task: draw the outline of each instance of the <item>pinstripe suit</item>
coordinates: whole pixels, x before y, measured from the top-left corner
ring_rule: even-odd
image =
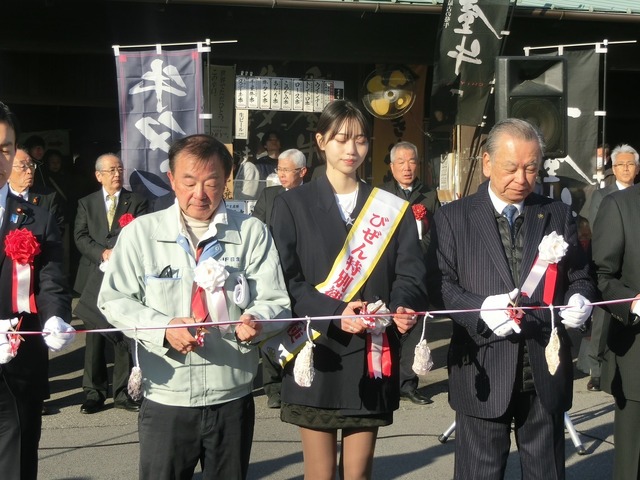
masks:
[[[516,430],[525,478],[563,478],[564,471],[563,413],[571,407],[573,374],[569,338],[556,313],[556,323],[561,341],[560,364],[554,376],[549,373],[544,353],[551,331],[550,311],[527,310],[521,326],[522,334],[498,337],[488,330],[477,312],[451,314],[454,323],[448,358],[450,404],[457,414],[456,478],[502,478],[509,450],[509,429],[512,419],[516,419]],[[558,276],[553,304],[564,305],[572,294],[579,293],[588,298],[594,298],[595,287],[589,271],[589,264],[577,240],[576,227],[568,207],[562,203],[531,193],[524,202],[520,232],[524,239],[520,264],[521,278],[517,286],[514,281],[497,225],[496,213],[488,193],[489,182],[484,182],[475,194],[444,206],[436,212],[434,237],[437,244],[438,261],[442,274],[442,293],[446,309],[479,309],[487,296],[505,293],[521,286],[536,259],[538,246],[544,236],[556,230],[570,244],[568,252],[558,265]],[[522,349],[526,343],[535,389],[535,395],[518,394],[517,382],[522,378]],[[521,301],[522,306],[542,305],[542,282],[529,298]]]

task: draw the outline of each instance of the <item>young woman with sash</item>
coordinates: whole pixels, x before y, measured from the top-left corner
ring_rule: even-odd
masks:
[[[319,153],[326,161],[326,175],[282,194],[275,199],[271,224],[296,318],[311,316],[311,328],[321,334],[314,340],[313,357],[314,376],[310,386],[302,387],[296,383],[293,373],[295,359],[285,364],[282,394],[281,420],[300,426],[303,450],[305,479],[335,479],[338,430],[342,430],[339,472],[341,479],[370,479],[378,427],[392,424],[394,411],[399,407],[399,344],[403,335],[417,323],[413,312],[426,309],[425,268],[418,240],[416,223],[408,203],[391,194],[372,187],[359,179],[357,172],[368,152],[371,130],[365,115],[356,105],[348,101],[337,100],[327,105],[320,117],[315,138]],[[388,326],[373,330],[366,317],[357,317],[379,299],[394,313]],[[313,320],[320,316],[343,316],[333,320]]]

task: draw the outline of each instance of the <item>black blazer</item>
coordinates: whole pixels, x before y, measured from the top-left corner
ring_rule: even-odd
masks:
[[[636,185],[620,191],[612,193],[603,198],[595,220],[592,239],[592,253],[598,277],[598,284],[604,301],[635,297],[640,291],[640,185]],[[640,323],[633,325],[637,318],[630,312],[631,302],[610,304],[607,308],[611,313],[611,318],[602,368],[601,383],[604,390],[620,399],[624,398],[640,402],[640,376],[637,369],[640,364]]]
[[[48,211],[9,194],[7,198],[7,206],[0,231],[0,241],[2,248],[0,255],[0,290],[3,300],[0,304],[0,318],[5,319],[22,316],[21,330],[30,331],[40,331],[45,322],[52,316],[58,316],[67,322],[71,322],[71,294],[67,284],[63,266],[63,249],[59,231],[54,218]],[[0,372],[14,394],[19,398],[31,398],[44,399],[49,397],[48,382],[48,352],[42,336],[26,335],[20,346],[16,357],[8,363],[0,366]],[[37,314],[30,314],[13,311],[11,302],[13,261],[5,255],[5,238],[10,231],[25,228],[33,233],[41,247],[41,253],[36,256],[34,262],[34,288]],[[18,209],[22,209],[22,214],[18,214]]]
[[[341,217],[333,191],[325,175],[311,182],[281,194],[275,198],[271,221],[273,236],[279,253],[285,279],[292,302],[292,308],[296,316],[340,315],[348,304],[321,293],[314,287],[326,279],[348,233],[348,229]],[[327,408],[340,408],[348,411],[373,412],[389,412],[398,408],[399,396],[398,363],[399,333],[393,324],[387,330],[393,356],[393,376],[384,380],[369,380],[366,371],[365,336],[351,335],[339,329],[340,320],[322,321],[312,321],[312,327],[321,332],[313,352],[316,373],[311,388],[301,388],[296,385],[292,375],[293,362],[287,363],[284,375],[282,396],[283,402]],[[407,211],[374,270],[354,300],[360,299],[372,302],[380,297],[393,312],[400,305],[420,311],[426,307],[425,269],[417,236],[416,224],[411,211]],[[370,185],[360,183],[356,206],[352,215],[357,216],[372,190]]]
[[[551,317],[548,309],[527,311],[522,323],[522,334],[501,338],[490,332],[480,335],[485,326],[477,311],[451,314],[454,322],[448,357],[449,383],[449,401],[453,409],[463,414],[484,418],[496,418],[504,414],[510,402],[516,380],[519,344],[520,339],[524,338],[528,348],[536,391],[545,409],[552,413],[562,413],[571,408],[573,369],[569,338],[556,309],[555,321],[561,341],[560,364],[554,376],[549,373],[544,354],[551,330]],[[438,260],[442,274],[442,293],[446,309],[465,310],[479,309],[487,296],[509,292],[522,285],[515,285],[507,260],[497,224],[495,210],[488,195],[488,181],[480,185],[477,193],[445,205],[436,212],[432,240],[437,243]],[[524,201],[522,230],[524,238],[521,266],[521,283],[525,279],[535,260],[542,237],[556,230],[570,246],[568,252],[558,265],[558,276],[553,304],[564,305],[573,293],[580,293],[588,299],[595,299],[595,283],[590,274],[589,263],[577,240],[576,226],[569,207],[560,202],[532,193]],[[530,298],[521,300],[522,305],[542,305],[543,281]]]
[[[254,207],[252,216],[257,218],[267,225],[270,225],[271,215],[275,197],[286,191],[283,186],[277,185],[278,186],[267,187],[262,190]]]
[[[137,217],[148,212],[148,203],[144,196],[122,189],[119,198],[113,222],[110,229],[108,224],[102,188],[99,190],[78,200],[78,208],[75,220],[74,236],[77,248],[82,255],[74,287],[81,294],[89,277],[102,261],[102,254],[104,250],[113,248],[120,232],[119,219],[125,212]]]

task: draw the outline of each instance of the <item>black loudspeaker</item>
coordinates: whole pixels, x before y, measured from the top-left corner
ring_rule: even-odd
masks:
[[[561,158],[567,156],[567,89],[566,60],[560,57],[542,56],[506,56],[496,58],[495,108],[497,121],[513,117],[525,120],[533,124],[542,132],[546,145],[545,158]]]

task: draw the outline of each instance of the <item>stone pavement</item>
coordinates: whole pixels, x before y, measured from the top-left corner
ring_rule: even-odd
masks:
[[[96,414],[86,415],[80,413],[80,406],[84,399],[81,388],[84,350],[84,335],[79,335],[71,349],[60,354],[52,354],[50,370],[52,397],[47,403],[53,414],[43,417],[43,429],[40,447],[40,480],[80,479],[91,480],[136,479],[139,450],[137,440],[137,414],[112,408],[112,400],[108,400],[106,409]],[[451,328],[450,320],[438,320],[428,326],[427,335],[435,360],[435,368],[421,382],[421,390],[432,398],[433,403],[421,407],[404,400],[394,417],[394,425],[380,429],[374,465],[374,478],[378,480],[399,479],[452,479],[455,431],[446,443],[441,443],[438,438],[453,423],[454,415],[447,402],[446,352]],[[580,456],[567,433],[566,438],[567,479],[584,480],[610,478],[613,461],[613,402],[610,396],[602,392],[587,392],[586,387],[588,377],[576,370],[573,408],[568,413],[586,452]],[[302,479],[302,455],[297,428],[279,421],[279,410],[268,409],[262,389],[258,386],[254,392],[256,405],[256,423],[249,475],[249,479]],[[506,476],[508,480],[521,478],[516,452],[510,455]],[[581,334],[574,331],[575,355],[580,344]],[[82,328],[78,319],[72,325]],[[512,452],[517,451],[512,439]],[[201,478],[197,472],[194,478]]]

